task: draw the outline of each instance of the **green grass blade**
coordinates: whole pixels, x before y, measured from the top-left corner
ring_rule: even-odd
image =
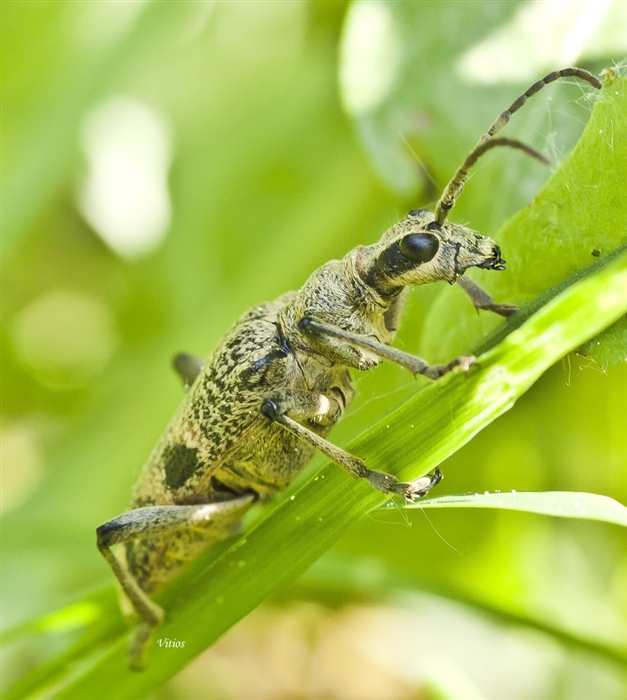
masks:
[[[77,639],[62,652],[29,671],[2,696],[3,700],[15,700],[32,696],[50,686],[70,672],[75,662],[102,648],[105,643],[118,638],[123,634],[125,627],[119,605],[119,595],[114,586],[108,586],[89,595],[84,598],[56,611],[19,625],[2,632],[2,647],[21,641],[30,636],[42,635],[48,640],[74,630],[81,630]]]
[[[88,626],[101,615],[100,609],[97,603],[89,599],[84,599],[71,604],[61,609],[6,630],[2,634],[1,646],[7,645],[32,634],[43,633],[56,634],[63,633]]]
[[[627,527],[627,507],[613,499],[602,495],[578,492],[508,492],[445,496],[439,497],[404,505],[405,508],[489,508],[522,511],[566,518],[575,518],[601,521]],[[382,508],[396,507],[396,504],[385,504]]]
[[[111,700],[142,697],[166,681],[281,586],[297,577],[340,537],[349,525],[387,499],[363,483],[355,482],[334,465],[328,465],[306,484],[290,494],[271,512],[261,519],[246,535],[230,545],[218,556],[212,551],[182,575],[159,598],[169,612],[168,621],[158,630],[157,637],[185,641],[185,648],[171,649],[153,646],[146,672],[135,675],[126,669],[126,639],[117,641],[100,659],[55,696],[63,699],[104,698]],[[454,373],[425,389],[348,447],[351,451],[367,459],[370,467],[388,469],[404,479],[413,479],[431,470],[509,408],[551,365],[627,312],[627,255],[621,255],[606,268],[567,289],[485,355],[468,374]]]

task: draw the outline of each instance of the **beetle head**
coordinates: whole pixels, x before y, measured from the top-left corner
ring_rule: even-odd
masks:
[[[371,286],[384,295],[393,293],[408,285],[414,286],[442,280],[452,284],[471,267],[495,270],[505,270],[505,261],[501,258],[500,249],[490,238],[485,237],[466,227],[446,222],[440,226],[435,222],[433,213],[426,210],[412,210],[406,218],[385,232],[379,243],[364,249],[365,254],[361,267],[362,278]]]

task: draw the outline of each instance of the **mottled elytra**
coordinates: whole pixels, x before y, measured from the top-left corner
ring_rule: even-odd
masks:
[[[474,163],[490,148],[505,146],[520,150],[545,163],[543,155],[518,140],[495,137],[516,111],[543,86],[561,77],[576,77],[599,89],[601,85],[593,75],[575,67],[549,74],[516,99],[481,138],[444,189],[433,211],[417,208],[384,233],[377,243],[349,251],[341,260],[332,260],[313,272],[301,289],[248,310],[230,329],[206,362],[187,354],[176,355],[174,367],[188,389],[181,405],[142,471],[127,512],[97,528],[97,544],[140,619],[130,645],[130,666],[141,670],[151,635],[166,613],[151,598],[187,564],[214,543],[232,533],[243,515],[257,501],[270,499],[293,481],[317,449],[356,478],[364,479],[380,492],[412,500],[422,497],[441,480],[441,471],[404,483],[389,473],[372,469],[361,459],[335,446],[326,437],[352,401],[355,391],[349,368],[367,371],[386,359],[433,380],[453,370],[467,371],[475,358],[462,356],[437,366],[392,346],[410,287],[440,281],[461,286],[475,307],[508,317],[517,307],[497,301],[463,274],[471,267],[498,271],[506,269],[498,244],[468,228],[448,222],[448,216]],[[123,544],[118,555],[110,548]]]

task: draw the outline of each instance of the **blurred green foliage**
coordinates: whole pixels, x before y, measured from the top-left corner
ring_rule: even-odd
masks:
[[[560,65],[565,37],[576,19],[563,9],[562,23],[546,24],[536,46],[511,46],[507,61],[518,67],[510,80],[461,70],[468,53],[524,26],[520,17],[537,3],[370,3],[388,9],[398,40],[402,79],[373,114],[342,113],[337,83],[339,56],[345,66],[348,37],[360,6],[334,2],[184,3],[2,3],[3,106],[2,179],[3,623],[8,626],[51,611],[112,578],[94,546],[94,527],[125,508],[134,479],[180,399],[181,389],[167,363],[180,349],[206,356],[232,321],[248,307],[301,285],[313,268],[359,244],[372,242],[408,208],[428,204],[494,117],[534,79]],[[529,514],[460,511],[428,514],[434,530],[422,514],[375,514],[355,525],[332,550],[334,560],[357,556],[429,588],[461,590],[484,601],[606,640],[622,639],[627,613],[627,540],[617,528],[606,524],[555,521]],[[572,356],[548,373],[513,409],[442,466],[447,476],[440,493],[493,490],[575,490],[597,492],[627,502],[626,454],[627,374],[623,363],[604,373],[589,359]],[[99,106],[120,94],[146,107],[162,121],[172,157],[167,179],[172,216],[163,244],[139,257],[116,253],[81,213],[80,193],[88,174],[88,160],[81,146],[89,118]],[[489,235],[535,195],[548,173],[519,154],[500,153],[479,170],[452,217]],[[591,109],[580,88],[555,84],[517,116],[509,134],[529,141],[558,161],[572,148]],[[342,445],[415,391],[415,383],[398,368],[385,366],[358,379],[359,400],[332,437]],[[551,666],[546,698],[620,697],[626,688],[624,676],[587,656],[568,653]],[[578,63],[596,72],[624,56],[624,3],[613,3],[579,47]],[[12,682],[72,641],[52,636],[7,650],[4,682]],[[440,289],[415,291],[398,345],[418,352],[427,310]],[[334,599],[330,581],[320,597]]]

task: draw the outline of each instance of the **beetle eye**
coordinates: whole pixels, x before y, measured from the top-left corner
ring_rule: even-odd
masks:
[[[433,259],[439,248],[439,241],[437,237],[432,234],[424,233],[410,234],[402,239],[399,244],[399,249],[403,256],[412,261],[418,263],[426,263]]]
[[[423,214],[428,212],[428,210],[424,209],[413,209],[408,212],[407,216],[410,217],[417,217],[422,215]]]

